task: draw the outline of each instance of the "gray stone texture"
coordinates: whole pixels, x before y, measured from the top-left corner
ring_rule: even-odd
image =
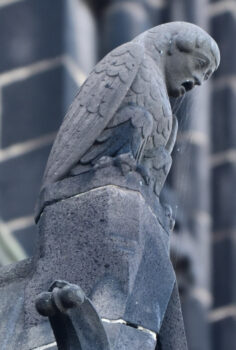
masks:
[[[64,279],[81,286],[93,302],[101,317],[109,320],[124,319],[128,325],[120,325],[104,322],[115,349],[130,349],[133,345],[135,349],[155,349],[156,338],[146,331],[135,328],[139,326],[156,333],[160,330],[171,297],[174,304],[175,322],[180,323],[177,327],[181,327],[180,309],[177,296],[172,294],[175,281],[175,275],[169,259],[169,229],[168,222],[160,223],[154,213],[153,209],[139,192],[111,185],[89,191],[45,207],[39,222],[40,244],[36,255],[33,260],[29,260],[4,269],[0,277],[0,287],[3,295],[1,312],[5,315],[4,321],[1,325],[1,334],[5,335],[1,339],[3,350],[7,339],[8,343],[6,350],[15,350],[17,345],[19,349],[27,350],[51,343],[54,338],[48,322],[36,313],[34,305],[36,297],[41,291],[46,291],[51,283],[56,279]],[[171,319],[170,314],[165,322],[167,327]],[[11,324],[10,333],[8,324]],[[11,300],[9,304],[9,294]]]
[[[144,331],[139,330],[129,326],[124,325],[110,324],[105,324],[105,328],[110,337],[111,349],[120,350],[126,350],[130,349],[141,350],[145,350],[156,349],[156,340],[154,336]]]
[[[160,332],[158,336],[158,345],[157,350],[187,350],[188,348],[185,336],[185,330],[184,330],[182,314],[178,292],[177,285],[175,284],[168,306],[164,320],[161,327]]]
[[[110,319],[122,318],[129,322],[157,332],[165,312],[172,289],[175,277],[169,259],[167,242],[169,233],[162,228],[152,210],[139,193],[115,186],[105,186],[56,203],[45,208],[39,222],[41,244],[38,261],[34,275],[26,290],[26,322],[31,326],[38,318],[33,307],[35,296],[43,290],[47,290],[48,285],[55,279],[63,279],[78,284],[91,299],[101,316]],[[73,269],[67,268],[73,265]]]
[[[213,96],[215,96],[211,103],[214,110],[210,127],[214,129],[214,133],[218,134],[214,138],[214,148],[220,146],[219,150],[228,148],[223,144],[234,145],[235,136],[234,127],[235,124],[233,120],[229,123],[228,114],[232,115],[232,119],[234,116],[233,92],[230,92],[227,88],[227,95],[224,91],[220,97],[221,92],[216,91]],[[212,23],[214,27],[213,37],[218,41],[223,52],[222,63],[223,64],[222,71],[219,75],[219,77],[224,78],[224,74],[231,75],[231,72],[235,72],[235,48],[232,44],[235,33],[235,24],[234,15],[227,11],[221,10],[223,12],[213,17]],[[180,7],[176,15],[173,14],[170,3],[166,13],[166,19],[170,20],[177,19],[175,20],[183,19],[195,22],[197,17],[197,23],[199,23],[199,14],[202,20],[208,12],[206,7],[204,1],[182,0],[180,1],[172,1],[172,6]],[[211,335],[214,341],[214,349],[220,350],[231,349],[231,345],[235,343],[234,339],[235,329],[234,321],[232,318],[226,319],[215,326],[216,332]],[[218,242],[214,259],[215,263],[219,254],[222,256],[219,260],[215,269],[214,275],[217,280],[223,280],[229,276],[227,283],[230,283],[232,267],[228,254],[232,257],[233,252],[230,248],[222,249],[222,253],[219,253],[220,250],[220,242]],[[10,56],[8,51],[11,47],[10,42],[14,42],[15,38],[18,38],[18,33],[21,33],[22,29],[18,25],[16,30],[10,33],[7,30],[8,38],[4,41],[7,45],[6,49],[1,51],[1,57],[7,70],[16,67],[20,64],[25,65],[26,61],[22,60],[18,64],[19,57],[18,53],[14,56],[14,60],[13,64],[9,58]],[[233,196],[227,197],[222,189],[223,200],[218,207],[215,202],[219,197],[214,197],[214,201],[212,201],[217,210],[214,211],[213,224],[215,220],[220,221],[221,211],[224,217],[227,217],[231,220],[233,216],[234,207]],[[13,19],[11,14],[14,9],[19,9],[20,5],[24,10],[26,4],[35,5],[36,1],[23,1],[7,7],[9,8],[0,8],[3,12],[4,16],[11,16],[4,21],[13,28],[13,24],[18,23]],[[108,1],[97,1],[93,0],[93,4],[96,8],[94,12],[100,24],[100,15]],[[61,7],[61,1],[54,1],[48,0],[48,9],[52,3],[51,10],[58,14],[57,6]],[[225,287],[224,282],[216,285],[222,291],[217,293],[224,295]],[[214,122],[215,114],[218,110],[223,116],[216,119],[216,128],[214,128]],[[52,30],[53,39],[58,43],[57,35],[58,31]],[[203,124],[202,111],[199,116],[204,130],[207,130],[207,125]],[[51,57],[51,50],[55,50],[50,39],[49,44],[50,53],[46,55]],[[201,158],[198,158],[198,163],[200,168],[205,168],[205,161],[202,167]],[[25,37],[28,37],[29,32],[25,31],[24,35],[20,34],[25,43]],[[222,235],[227,234],[227,230],[224,231],[223,224],[220,229]],[[83,28],[79,28],[78,36],[83,35]],[[213,193],[216,191],[218,186],[216,180],[213,189]],[[71,96],[66,97],[68,101],[71,101],[74,94],[74,92],[72,92]],[[11,203],[14,204],[17,199],[11,196]],[[196,184],[194,180],[194,190],[199,188],[199,184]],[[37,17],[39,18],[43,12],[37,11]],[[153,19],[158,21],[154,24],[159,24],[161,20],[155,18]],[[29,167],[25,166],[25,173],[28,173]],[[4,36],[4,31],[1,30],[0,38]],[[40,50],[44,51],[45,45],[40,46]],[[36,35],[33,36],[33,42],[37,41]],[[46,37],[43,37],[43,43],[47,43]],[[227,176],[227,180],[233,183],[233,180]],[[211,194],[205,192],[204,194],[210,198]],[[221,174],[222,183],[223,185],[223,168]],[[17,206],[21,207],[22,200],[20,200]],[[46,3],[46,1],[38,0],[38,3]],[[224,268],[224,262],[227,261],[227,268]],[[198,12],[196,10],[196,4],[199,4]],[[198,108],[202,107],[202,102],[198,104]],[[36,18],[36,23],[39,23],[41,20]],[[231,173],[233,178],[235,176],[233,170]],[[225,213],[224,209],[225,205],[228,208]],[[205,271],[206,262],[202,270]],[[60,52],[56,50],[56,56]],[[39,57],[47,57],[40,54]],[[230,254],[224,253],[230,250]],[[213,3],[221,1],[210,1]],[[226,49],[227,54],[223,54]],[[79,53],[83,56],[83,51]],[[215,227],[215,231],[217,231],[218,227]],[[231,288],[229,285],[229,295]],[[198,326],[202,326],[199,321]],[[179,187],[176,191],[180,192]],[[195,197],[190,196],[191,200]],[[50,14],[49,19],[53,17]],[[83,58],[85,62],[87,57]],[[34,56],[32,61],[35,62]],[[68,18],[68,22],[70,22],[70,18]],[[123,31],[121,27],[119,31]],[[8,177],[8,173],[4,174]],[[228,215],[231,211],[232,215]],[[0,47],[5,47],[5,44]],[[226,96],[231,95],[231,98]],[[31,192],[31,187],[28,188]],[[49,14],[52,13],[50,9]],[[193,17],[186,17],[191,15]],[[227,224],[226,220],[223,221]],[[4,57],[6,54],[6,60]],[[227,108],[227,114],[225,111]],[[195,120],[199,120],[197,117]],[[7,63],[9,63],[9,68]],[[184,182],[186,178],[182,181]],[[4,184],[6,183],[4,179]]]

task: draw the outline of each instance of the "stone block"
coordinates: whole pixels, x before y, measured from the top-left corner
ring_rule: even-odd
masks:
[[[158,340],[158,345],[157,350],[171,350],[173,349],[178,350],[188,350],[187,345],[184,327],[180,302],[178,294],[177,284],[175,284],[166,312],[157,340]]]
[[[111,346],[111,350],[127,350],[131,349],[140,350],[152,350],[156,349],[156,341],[155,337],[151,334],[129,326],[121,324],[112,324],[104,323],[105,328],[108,334],[109,334],[109,338]]]
[[[43,322],[38,326],[25,329],[24,324],[24,292],[33,268],[33,263],[31,259],[28,259],[17,263],[0,268],[0,289],[1,297],[0,320],[1,318],[0,327],[0,346],[1,350],[15,350],[16,348],[24,350],[30,350],[55,342],[55,339],[48,321]]]
[[[14,280],[6,286],[0,289],[1,297],[0,320],[1,318],[0,344],[0,348],[3,350],[14,349],[14,342],[16,342],[17,337],[19,337],[22,330],[21,324],[23,321],[23,316],[24,292],[25,281]]]
[[[224,151],[228,149],[236,148],[236,125],[235,120],[236,100],[235,91],[229,87],[224,88],[215,90],[212,95],[212,115],[211,119],[212,131],[212,143],[213,152],[215,153]]]
[[[31,270],[31,261],[29,258],[28,260],[22,261],[17,264],[8,265],[0,268],[0,289],[1,297],[0,320],[1,318],[0,327],[0,346],[1,350],[12,350],[16,349],[17,345],[23,335],[22,335],[24,320],[23,307],[24,309],[24,289],[27,282],[27,277]]]
[[[29,326],[39,322],[39,317],[36,313],[33,305],[36,295],[45,290],[56,279],[63,279],[79,285],[93,302],[100,316],[110,320],[123,319],[130,323],[141,326],[157,333],[163,317],[174,285],[175,277],[169,258],[168,246],[166,242],[168,234],[159,223],[155,215],[140,193],[111,185],[95,189],[61,201],[45,207],[39,222],[39,231],[41,243],[38,254],[38,260],[33,277],[26,290],[26,321]]]
[[[235,45],[232,45],[232,39],[236,33],[236,25],[235,16],[233,12],[227,10],[217,15],[212,17],[211,23],[212,31],[212,35],[217,42],[222,55],[221,63],[218,70],[216,71],[215,76],[218,77],[223,75],[227,75],[229,76],[236,73],[236,68],[235,64],[236,56],[236,49]]]
[[[27,0],[20,2],[16,2],[0,8],[0,45],[1,49],[0,66],[0,72],[11,70],[18,67],[28,65],[39,60],[46,59],[59,55],[63,49],[63,38],[62,34],[63,24],[63,0]]]
[[[17,346],[22,349],[29,350],[55,342],[48,320],[37,314],[34,306],[36,297],[40,292],[48,290],[50,283],[57,279],[63,279],[80,285],[93,302],[100,315],[104,320],[114,350],[143,349],[155,349],[156,343],[155,335],[159,330],[167,310],[175,282],[175,275],[169,257],[169,231],[161,225],[152,208],[139,192],[114,185],[110,185],[88,191],[68,199],[46,206],[39,220],[40,245],[34,258],[0,270],[0,286],[3,295],[1,311],[6,312],[5,323],[0,325],[0,334],[6,333],[6,325],[11,324],[12,334],[11,341],[5,350],[14,350]],[[175,306],[176,322],[180,321],[178,301],[175,296],[173,302]],[[23,294],[18,308],[19,288]],[[120,325],[113,321],[118,319],[123,320]],[[11,294],[11,304],[6,296]],[[1,337],[0,341],[5,342],[5,337]],[[9,307],[14,308],[7,313]],[[169,315],[167,325],[171,320]]]
[[[226,162],[221,165],[214,167],[213,171],[212,182],[212,192],[213,196],[212,205],[212,210],[214,219],[213,224],[214,230],[217,231],[227,230],[230,229],[236,225],[236,218],[234,210],[235,210],[233,203],[236,203],[235,179],[236,173],[236,164]]]
[[[2,91],[2,127],[3,131],[2,140],[2,147],[4,148],[16,143],[23,142],[50,133],[57,131],[60,125],[64,114],[63,95],[64,72],[63,67],[58,67],[32,76],[22,81],[22,80],[3,86]]]
[[[51,146],[46,146],[25,154],[21,156],[12,158],[4,162],[0,163],[0,182],[1,186],[0,205],[0,209],[1,215],[4,221],[7,221],[14,218],[31,215],[33,214],[35,203],[40,187],[44,169]]]
[[[213,246],[213,279],[214,301],[214,307],[220,307],[229,304],[235,303],[236,297],[236,268],[235,270],[236,262],[236,258],[235,254],[236,246],[236,240],[233,233],[231,237],[226,237],[223,239],[215,242]]]

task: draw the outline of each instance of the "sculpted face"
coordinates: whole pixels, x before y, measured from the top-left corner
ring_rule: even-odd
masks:
[[[166,55],[165,68],[165,76],[168,94],[172,97],[179,97],[183,95],[197,85],[201,85],[203,81],[207,80],[212,74],[216,68],[214,63],[210,60],[209,55],[198,50],[188,53],[180,51],[176,46],[170,55]]]

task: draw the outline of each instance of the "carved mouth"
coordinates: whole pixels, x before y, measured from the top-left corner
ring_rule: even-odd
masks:
[[[182,84],[183,89],[184,88],[186,92],[191,90],[194,86],[194,83],[191,81],[187,81],[183,83]]]

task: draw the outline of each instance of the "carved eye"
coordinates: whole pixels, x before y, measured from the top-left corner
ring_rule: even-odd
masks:
[[[202,69],[206,67],[207,67],[208,63],[205,59],[199,58],[197,58],[196,61],[196,68],[198,69]]]

